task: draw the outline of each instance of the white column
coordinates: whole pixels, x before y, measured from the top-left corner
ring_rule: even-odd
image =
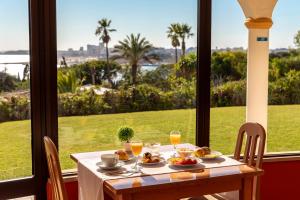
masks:
[[[257,29],[249,28],[248,54],[247,67],[247,80],[246,115],[246,122],[255,122],[260,123],[267,131],[268,106],[268,77],[269,55],[269,29]]]

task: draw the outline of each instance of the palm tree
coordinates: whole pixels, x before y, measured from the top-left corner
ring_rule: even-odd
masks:
[[[81,82],[77,79],[75,71],[71,70],[73,71],[68,71],[67,73],[61,72],[63,71],[58,71],[57,78],[57,82],[58,92],[60,93],[64,93],[68,92],[75,93],[76,89],[81,85]]]
[[[178,32],[179,36],[180,37],[182,41],[181,45],[182,49],[182,56],[185,56],[186,50],[186,45],[185,40],[193,36],[195,34],[191,33],[191,29],[192,27],[187,24],[179,24],[179,28]]]
[[[114,52],[120,54],[115,56],[114,55],[114,59],[122,59],[122,58],[127,60],[131,66],[132,85],[136,84],[137,73],[140,66],[140,62],[142,61],[146,61],[147,62],[152,63],[152,60],[159,60],[159,57],[155,54],[149,54],[149,53],[153,48],[153,47],[148,40],[147,42],[146,38],[141,38],[140,34],[135,35],[131,33],[131,35],[126,37],[123,41],[119,41],[119,44],[114,47]]]
[[[179,24],[176,24],[175,23],[171,24],[168,28],[167,35],[167,37],[171,39],[172,46],[175,48],[175,60],[177,64],[178,61],[178,52],[177,47],[181,46],[180,45],[179,36]]]
[[[98,21],[98,26],[96,30],[95,35],[100,37],[100,41],[101,39],[104,44],[105,44],[106,48],[106,54],[107,66],[109,69],[109,55],[108,44],[111,39],[109,33],[117,31],[115,30],[117,29],[112,29],[110,28],[111,20],[109,20],[105,18],[102,19]],[[109,82],[111,82],[110,77],[109,78]]]

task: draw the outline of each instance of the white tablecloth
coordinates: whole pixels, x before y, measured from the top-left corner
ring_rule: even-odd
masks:
[[[106,153],[109,151],[104,151],[106,152],[90,153],[94,156],[90,156],[86,152],[84,156],[78,160],[78,175],[79,197],[80,200],[103,200],[103,184],[104,180],[126,178],[126,174],[112,174],[112,172],[107,172],[102,170],[97,167],[96,163],[100,162],[100,157],[101,153]],[[224,156],[212,161],[205,161],[201,162],[196,166],[192,168],[188,168],[188,170],[195,169],[212,168],[239,165],[243,164],[239,162],[226,156]],[[144,175],[153,175],[183,171],[186,169],[180,168],[170,168],[168,164],[164,164],[164,165],[145,167],[141,169],[142,174],[136,174],[129,176],[132,177]],[[162,156],[167,159],[173,154],[172,146],[162,146],[161,149]],[[134,163],[130,163],[121,168],[124,170],[130,170]],[[193,147],[193,146],[186,144],[181,146],[189,147]]]

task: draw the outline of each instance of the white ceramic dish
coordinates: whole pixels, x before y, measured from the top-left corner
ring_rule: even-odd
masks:
[[[99,162],[95,164],[101,169],[104,170],[113,170],[118,169],[125,165],[123,161],[119,161],[116,165],[111,167],[107,166],[105,166],[103,162]]]
[[[149,163],[143,163],[141,159],[139,162],[140,165],[149,166],[157,165],[165,163],[165,159],[161,157],[160,156],[160,161],[159,162]]]
[[[222,157],[222,153],[217,151],[211,151],[211,154],[206,155],[203,157],[199,157],[199,159],[206,160],[213,160],[220,157],[221,155]]]

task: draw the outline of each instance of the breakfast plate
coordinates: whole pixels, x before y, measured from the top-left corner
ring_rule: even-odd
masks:
[[[210,154],[207,154],[202,157],[199,157],[200,159],[205,160],[213,160],[220,157],[221,155],[222,157],[222,153],[217,151],[211,151]]]
[[[161,164],[165,162],[165,159],[162,157],[155,155],[154,155],[149,152],[145,152],[143,155],[143,157],[139,160],[139,164],[147,166],[148,164],[148,166]]]
[[[159,161],[155,162],[143,162],[143,160],[140,160],[139,163],[141,165],[147,166],[151,166],[155,165],[164,164],[165,163],[165,159],[161,157],[160,156]]]
[[[132,161],[136,159],[137,158],[133,156],[129,156],[129,158],[125,160],[120,159],[120,161],[127,162],[128,162]]]
[[[168,161],[169,166],[185,168],[197,166],[199,164],[197,160],[196,159],[186,158],[177,157],[173,158],[169,158]]]
[[[119,160],[125,162],[127,162],[135,160],[135,157],[131,154],[130,154],[127,152],[123,150],[119,150],[114,153],[119,156]]]

